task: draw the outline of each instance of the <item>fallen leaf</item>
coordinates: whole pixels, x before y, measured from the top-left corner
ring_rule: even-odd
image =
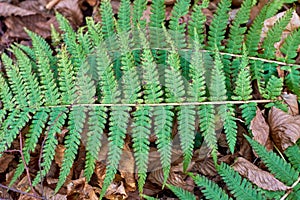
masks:
[[[121,199],[127,199],[128,196],[125,190],[125,189],[124,185],[122,181],[121,180],[118,184],[118,182],[114,182],[111,184],[110,185],[107,190],[105,196],[105,198],[112,200]]]
[[[119,170],[121,175],[121,177],[125,179],[125,184],[126,190],[131,191],[135,191],[136,189],[136,183],[134,174],[135,162],[132,152],[131,152],[129,147],[126,144],[125,147],[124,147],[119,166]]]
[[[87,183],[85,178],[81,178],[79,179],[70,181],[67,186],[67,198],[68,200],[83,199],[97,200],[98,198],[94,191],[93,187]]]
[[[13,155],[4,153],[0,158],[0,173],[1,173],[5,172],[8,167],[8,166],[12,160],[13,160],[15,156]]]
[[[14,5],[8,3],[2,2],[0,2],[0,16],[4,17],[15,16],[22,16],[22,17],[31,15],[35,15],[37,13]]]
[[[296,95],[292,94],[283,93],[281,96],[286,104],[288,105],[288,113],[292,115],[298,115],[299,113],[298,101],[298,97]]]
[[[81,25],[83,21],[83,15],[78,3],[78,0],[61,0],[56,4],[54,8],[59,12],[62,14],[70,21],[71,25],[75,27]]]
[[[234,170],[238,172],[239,174],[248,179],[256,185],[261,188],[272,191],[285,190],[289,189],[291,188],[287,186],[277,179],[270,173],[266,171],[262,170],[247,160],[241,157],[239,157],[233,165]]]
[[[296,142],[300,137],[300,115],[293,116],[288,114],[281,110],[275,107],[271,107],[273,108],[270,110],[268,119],[271,130],[271,135],[274,142],[279,149],[283,151],[290,146],[294,145]]]
[[[55,150],[55,157],[54,159],[56,164],[60,167],[62,166],[62,164],[64,156],[64,152],[66,148],[65,149],[64,145],[61,144],[57,145],[57,146]]]
[[[270,130],[269,126],[265,120],[261,111],[262,110],[257,109],[256,111],[256,115],[253,119],[250,124],[250,130],[251,130],[253,135],[253,139],[260,143],[260,144],[264,146],[269,150],[273,149],[271,148],[273,147],[269,144],[271,143],[269,136],[269,130]]]

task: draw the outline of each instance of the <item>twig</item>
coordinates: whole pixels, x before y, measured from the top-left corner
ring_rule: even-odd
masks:
[[[59,3],[60,0],[52,0],[46,5],[46,9],[50,10],[58,3]]]
[[[292,188],[288,190],[284,195],[285,196],[282,196],[280,200],[285,200],[287,196],[291,193],[293,188],[300,182],[300,176],[299,176],[296,182],[295,181],[291,187]]]
[[[0,187],[1,187],[8,190],[18,193],[32,197],[39,199],[41,199],[46,200],[46,199],[45,197],[41,197],[35,194],[31,194],[26,192],[23,192],[23,191],[8,187],[4,185],[3,186],[0,182]]]

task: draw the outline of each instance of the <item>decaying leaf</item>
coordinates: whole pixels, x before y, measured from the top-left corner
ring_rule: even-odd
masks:
[[[1,17],[18,16],[22,16],[22,17],[31,15],[35,15],[36,13],[36,12],[25,9],[21,7],[16,6],[8,3],[2,2],[0,2],[0,15]]]
[[[288,105],[288,113],[292,115],[298,115],[299,113],[298,101],[298,97],[296,95],[292,94],[283,93],[281,96],[286,104]]]
[[[294,145],[296,142],[300,137],[300,115],[293,116],[288,114],[281,110],[275,107],[271,107],[273,108],[270,110],[268,119],[271,130],[271,135],[273,139],[274,142],[279,149],[284,151],[284,150],[290,146]]]
[[[79,178],[81,179],[73,180],[67,185],[67,198],[68,200],[83,199],[97,200],[98,198],[94,191],[93,187],[87,183],[85,178]]]
[[[131,191],[135,191],[136,189],[136,183],[134,173],[134,167],[135,167],[134,163],[135,163],[133,155],[130,149],[126,144],[125,147],[123,151],[122,158],[120,161],[119,168],[120,174],[121,172],[121,177],[125,179],[125,184],[126,190]]]
[[[290,189],[291,188],[287,186],[277,179],[270,173],[266,171],[262,170],[247,160],[241,157],[239,157],[233,165],[234,170],[238,172],[259,187],[264,189],[267,190],[273,191],[284,190]]]
[[[64,155],[65,148],[64,145],[59,144],[56,148],[55,153],[55,163],[60,167],[61,167]]]
[[[269,126],[265,120],[262,113],[258,108],[256,111],[256,115],[251,122],[250,126],[250,130],[252,130],[253,138],[262,145],[266,147],[269,150],[273,149],[272,148],[271,142],[269,136]]]
[[[114,182],[111,184],[110,185],[106,192],[105,197],[106,198],[112,200],[118,199],[122,200],[123,199],[127,199],[128,196],[125,189],[124,185],[122,181],[118,182]]]
[[[3,154],[0,158],[0,173],[4,173],[2,172],[6,171],[7,168],[10,163],[14,158],[14,155],[8,154],[4,153],[6,154]]]

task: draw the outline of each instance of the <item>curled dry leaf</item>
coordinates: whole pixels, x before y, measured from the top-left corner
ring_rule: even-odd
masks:
[[[247,160],[241,157],[239,157],[233,165],[234,170],[238,172],[240,174],[248,179],[259,187],[264,189],[267,190],[273,191],[284,190],[290,189],[291,188],[287,186],[277,179],[270,173],[262,170]]]
[[[272,107],[272,109],[270,110],[268,119],[271,130],[271,135],[273,139],[274,142],[279,149],[283,151],[290,146],[294,145],[296,142],[300,137],[300,115],[293,116],[286,113],[278,108]]]
[[[250,129],[252,132],[254,140],[255,140],[265,147],[269,150],[273,149],[272,148],[271,143],[269,136],[269,130],[270,130],[269,126],[265,120],[262,113],[258,108],[256,111],[256,115],[251,122],[250,127]]]
[[[97,200],[98,198],[94,191],[93,187],[87,183],[85,178],[79,178],[81,179],[73,180],[67,185],[67,198],[68,200],[83,199]]]
[[[296,95],[292,94],[283,93],[281,96],[286,104],[288,105],[288,113],[292,115],[297,115],[299,114],[298,99]]]
[[[111,184],[110,185],[107,190],[105,196],[105,198],[112,200],[119,199],[127,199],[128,196],[125,190],[125,189],[124,185],[122,181],[118,182],[114,182]]]

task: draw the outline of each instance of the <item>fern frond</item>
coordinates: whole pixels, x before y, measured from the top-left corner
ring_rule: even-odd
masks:
[[[104,39],[108,39],[113,37],[115,33],[114,28],[114,21],[113,12],[111,4],[109,0],[105,0],[101,2],[100,9],[101,16],[102,22],[101,20],[102,27],[102,31]]]
[[[251,8],[256,4],[256,0],[246,0],[242,3],[241,7],[238,12],[234,19],[232,26],[230,28],[229,37],[227,45],[226,52],[236,54],[241,53],[243,41],[244,39],[244,35],[247,29],[246,27],[242,27],[242,25],[247,23],[249,19],[250,15]]]
[[[105,194],[107,189],[113,180],[117,171],[122,152],[122,149],[124,145],[124,140],[126,136],[126,132],[127,126],[129,122],[129,115],[130,107],[123,107],[117,106],[119,107],[111,107],[110,120],[109,126],[110,124],[109,134],[108,141],[109,139],[109,144],[108,159],[107,157],[108,163],[106,169],[106,173],[100,195],[100,199],[102,199],[103,198]]]
[[[151,6],[151,10],[149,26],[150,32],[150,46],[155,48],[158,47],[163,47],[165,43],[165,42],[162,36],[163,31],[162,29],[162,25],[165,19],[165,1],[163,0],[153,0]]]
[[[37,67],[40,79],[41,89],[44,99],[45,105],[57,105],[59,102],[59,97],[60,97],[57,86],[55,80],[54,75],[51,70],[51,63],[49,57],[45,52],[44,48],[45,49],[44,45],[41,41],[41,37],[34,33],[29,31],[27,31],[28,35],[31,37],[32,41],[33,47],[37,61]]]
[[[80,27],[77,31],[77,38],[78,46],[82,47],[81,48],[81,53],[80,58],[83,63],[84,59],[85,58],[91,53],[95,53],[90,51],[92,51],[92,46],[93,46],[88,33],[86,33],[86,27]]]
[[[275,43],[279,41],[280,41],[282,33],[285,28],[289,22],[293,14],[294,10],[295,9],[291,9],[287,11],[286,12],[275,24],[267,33],[267,35],[263,42],[262,47],[264,50],[262,57],[270,59],[274,59],[275,57],[275,53],[276,49],[274,46]]]
[[[232,104],[224,104],[219,107],[219,112],[218,112],[221,117],[222,121],[223,121],[225,133],[229,148],[232,154],[233,152],[234,154],[234,150],[237,138],[237,125],[235,121],[234,113],[234,109]]]
[[[239,107],[242,109],[242,116],[245,120],[245,124],[248,126],[249,126],[252,120],[256,115],[257,105],[256,103],[246,103],[248,104],[244,104]]]
[[[29,105],[34,107],[38,107],[39,106],[43,103],[38,81],[36,76],[32,73],[32,67],[31,63],[32,63],[25,53],[20,50],[19,48],[15,47],[13,47],[13,52],[16,57],[17,61],[17,64],[19,68],[20,74],[21,75],[24,82],[25,90],[28,91],[28,96]]]
[[[130,4],[130,0],[121,0],[120,5],[120,6],[118,14],[118,25],[121,32],[125,32],[125,33],[129,32],[131,28],[130,17],[131,11]]]
[[[56,18],[59,24],[60,29],[64,32],[63,35],[63,39],[68,51],[71,56],[72,63],[74,66],[74,70],[77,72],[84,60],[83,51],[82,47],[78,44],[76,38],[76,34],[68,21],[62,14],[58,13],[56,13]]]
[[[59,59],[57,64],[58,66],[59,79],[58,77],[59,83],[58,83],[61,96],[61,103],[66,105],[71,104],[75,101],[75,74],[73,68],[73,66],[70,60],[67,52],[65,47],[63,45],[61,49],[61,50],[57,56]]]
[[[172,33],[171,33],[173,37],[171,38],[174,40],[174,44],[176,48],[180,49],[186,47],[185,36],[185,29],[186,25],[185,23],[179,24],[179,22],[180,18],[184,16],[188,13],[190,5],[190,0],[178,0],[173,7],[173,9],[171,15],[172,15],[169,22],[169,27]]]
[[[272,75],[270,79],[267,84],[265,91],[265,94],[263,94],[263,97],[267,99],[277,100],[276,99],[277,97],[281,95],[281,93],[283,85],[283,80],[282,78],[278,78]]]
[[[206,17],[202,11],[202,9],[207,8],[209,3],[209,1],[208,0],[204,0],[201,4],[196,4],[193,6],[193,10],[191,16],[191,20],[189,21],[188,28],[189,42],[190,44],[194,44],[194,40],[197,40],[198,43],[198,44],[203,45],[204,45],[205,33],[204,35],[205,29],[205,27]],[[196,39],[195,35],[195,31],[196,31],[197,37],[197,39]]]
[[[0,73],[0,83],[1,87],[0,88],[0,97],[3,104],[3,106],[2,110],[4,115],[3,116],[4,118],[6,111],[12,111],[15,107],[15,101],[14,96],[8,84],[4,78],[2,73]],[[2,117],[0,118],[1,120],[2,118]]]
[[[209,87],[209,91],[210,95],[209,100],[212,101],[222,101],[227,99],[226,93],[225,78],[224,72],[223,70],[224,66],[221,60],[220,55],[218,52],[216,52],[215,57],[215,62],[212,70],[212,74],[211,81]]]
[[[147,200],[159,200],[157,198],[151,197],[143,194],[140,196]]]
[[[225,33],[227,25],[229,14],[230,7],[231,5],[231,1],[229,0],[221,0],[219,4],[218,5],[216,12],[210,25],[210,29],[208,33],[208,44],[207,48],[210,50],[214,51],[216,48],[220,50],[223,50],[225,47],[221,45],[222,40],[225,38]]]
[[[185,190],[179,187],[173,185],[167,184],[167,187],[181,200],[196,200],[196,196],[188,191]]]
[[[278,58],[278,60],[281,60],[288,63],[295,63],[295,59],[294,59],[297,55],[297,50],[300,43],[300,30],[298,29],[290,34],[284,41],[283,45],[281,46],[280,51],[284,54],[284,58]]]
[[[189,174],[197,185],[202,188],[201,191],[207,199],[212,200],[217,200],[215,199],[222,200],[227,200],[232,199],[228,197],[228,196],[217,184],[203,176],[196,175],[196,176]]]
[[[251,200],[261,200],[265,199],[260,191],[255,188],[254,187],[247,179],[242,178],[239,174],[226,164],[224,163],[220,163],[222,164],[217,167],[217,169],[222,178],[233,195],[237,200],[242,200],[246,199]]]
[[[90,17],[86,17],[86,22],[88,31],[87,32],[89,39],[91,42],[92,47],[97,47],[103,40],[103,36],[101,31],[101,27],[100,23],[95,23],[93,19]]]
[[[164,177],[163,187],[166,183],[167,179],[168,178],[171,166],[171,154],[172,156],[171,148],[172,150],[171,134],[173,121],[174,113],[171,111],[172,107],[168,106],[159,106],[154,108],[154,110],[153,114],[155,118],[154,124],[155,128],[155,132],[157,137],[156,143],[158,151],[160,154],[160,159],[162,166]]]
[[[289,71],[288,75],[285,78],[285,82],[289,89],[299,97],[300,95],[300,73],[298,67],[291,67],[286,71]]]
[[[214,106],[212,105],[201,105],[200,108],[199,112],[200,126],[200,132],[201,130],[203,137],[204,135],[204,140],[207,144],[210,149],[212,149],[212,151],[216,153],[217,149],[217,140],[215,130],[215,113]]]
[[[95,168],[95,163],[98,157],[99,152],[101,147],[101,142],[103,131],[105,127],[107,115],[106,113],[107,109],[104,107],[90,107],[88,111],[89,118],[88,119],[88,125],[89,131],[87,134],[86,152],[86,156],[85,169],[84,174],[88,182],[90,180]]]
[[[194,106],[181,106],[179,107],[178,116],[178,133],[180,138],[180,142],[181,148],[183,151],[183,170],[186,171],[189,165],[193,155],[193,152],[196,128],[195,129],[196,111],[196,107]]]
[[[25,164],[26,165],[29,163],[30,159],[30,153],[35,150],[36,145],[38,144],[38,140],[45,126],[48,119],[48,115],[49,109],[45,108],[40,108],[33,117],[32,123],[30,127],[29,133],[25,136],[28,138],[26,138],[23,150],[23,154],[24,162],[22,158],[20,160],[13,177],[12,178],[9,185],[11,186],[22,174],[25,168]]]
[[[145,27],[146,23],[145,19],[142,19],[144,11],[146,10],[147,0],[135,0],[133,3],[133,14],[132,16],[133,20],[133,24],[136,28],[139,23],[139,25],[142,29],[143,28]]]
[[[285,154],[288,158],[291,163],[296,170],[298,170],[299,173],[300,171],[300,157],[299,159],[300,151],[300,147],[298,145],[294,145],[286,149]]]
[[[21,75],[20,74],[18,67],[14,65],[12,59],[9,58],[6,54],[2,54],[1,59],[2,57],[2,61],[6,69],[6,72],[8,77],[8,81],[10,85],[12,91],[14,95],[16,102],[20,107],[21,108],[29,106],[27,96],[29,91],[25,90],[25,84],[23,79]]]
[[[152,109],[149,107],[144,106],[140,107],[137,107],[137,110],[133,113],[134,117],[133,128],[132,132],[133,132],[132,136],[134,155],[138,171],[138,186],[140,194],[144,193],[143,192],[143,187],[145,183],[147,175],[148,163],[148,158],[150,149],[149,145],[150,145],[149,139],[151,124],[151,113]]]
[[[67,114],[67,108],[60,107],[58,108],[52,108],[50,112],[49,113],[49,119],[47,128],[46,137],[43,148],[42,155],[42,159],[41,166],[42,170],[38,172],[38,173],[32,182],[32,185],[35,186],[40,182],[42,181],[43,177],[47,174],[50,169],[53,160],[55,155],[55,150],[58,143],[56,136],[56,134],[61,132],[61,129],[63,126],[67,117],[66,112]]]
[[[252,139],[248,136],[245,135],[246,138],[251,145],[252,147],[258,155],[266,165],[272,174],[277,178],[288,185],[292,185],[297,179],[299,176],[299,172],[298,172],[293,168],[292,168],[291,164],[285,161],[280,157],[273,152],[271,151],[268,152],[265,148],[265,147],[260,144]]]

